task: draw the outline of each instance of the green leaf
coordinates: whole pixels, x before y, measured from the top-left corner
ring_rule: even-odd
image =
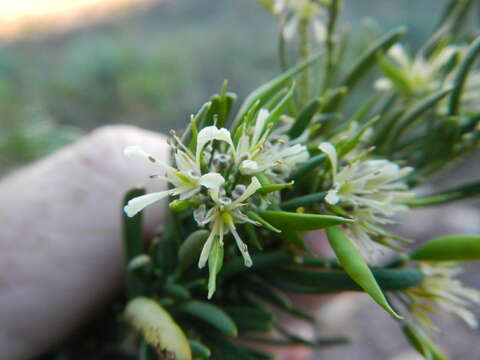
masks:
[[[350,219],[336,216],[327,215],[309,214],[280,211],[259,211],[260,216],[283,231],[287,230],[304,231],[310,231],[322,229],[332,226],[348,223],[353,223],[354,221]]]
[[[357,247],[340,229],[333,227],[326,230],[329,242],[343,267],[353,280],[369,294],[373,299],[377,303],[393,316],[397,318],[401,318],[391,307],[388,303],[384,295],[371,271]]]
[[[305,287],[305,292],[310,293],[322,294],[349,291],[364,291],[345,271],[326,271],[322,269],[321,271],[307,270],[292,268],[283,268],[274,270],[269,273],[269,280],[273,277],[277,277],[275,284],[279,284],[279,287],[284,288],[282,284],[296,284]],[[371,268],[372,273],[379,286],[385,291],[396,291],[419,285],[424,280],[424,274],[420,270],[414,269],[383,269]]]
[[[228,306],[222,308],[233,320],[237,326],[240,332],[255,331],[269,331],[273,330],[273,316],[272,314],[261,309],[256,307],[238,306]]]
[[[253,265],[249,268],[244,266],[244,261],[242,257],[237,257],[229,260],[225,265],[220,275],[224,280],[230,277],[238,274],[242,272],[252,271],[256,271],[261,269],[270,268],[276,266],[280,264],[285,265],[291,263],[292,259],[290,254],[286,252],[282,251],[272,251],[272,252],[260,254],[252,255],[252,259]]]
[[[465,57],[458,67],[458,70],[455,75],[453,81],[453,90],[449,99],[448,110],[448,114],[451,116],[457,115],[459,111],[460,101],[464,86],[467,79],[469,73],[473,67],[474,64],[477,57],[480,53],[480,37],[479,35],[469,47],[465,56]]]
[[[265,130],[263,131],[272,131],[268,129],[273,129],[274,126],[278,121],[288,103],[292,98],[294,93],[294,85],[292,85],[285,96],[281,99],[275,107],[270,113],[265,121]]]
[[[203,104],[199,111],[197,113],[193,118],[193,122],[198,126],[204,123],[207,115],[210,109],[212,104],[211,102],[206,102],[208,103]],[[190,149],[194,149],[196,145],[196,138],[192,138],[192,126],[190,123],[189,125],[183,134],[181,140],[184,144],[188,145]]]
[[[257,212],[251,211],[246,211],[245,213],[250,219],[255,221],[259,223],[265,228],[270,231],[278,233],[281,233],[281,230],[278,229],[268,222],[263,219]]]
[[[227,335],[236,336],[238,332],[235,324],[231,318],[220,308],[212,304],[196,300],[188,301],[175,308],[180,312],[195,317],[207,323],[216,328]]]
[[[402,324],[402,330],[410,344],[424,357],[429,360],[445,360],[449,359],[426,337],[426,335],[416,329],[412,326],[408,324]]]
[[[206,359],[210,358],[211,354],[211,350],[206,346],[202,344],[199,342],[189,339],[188,342],[190,346],[194,358]]]
[[[284,202],[281,204],[281,208],[285,210],[294,210],[298,208],[299,207],[308,206],[319,203],[323,201],[327,193],[325,192],[318,192],[320,193],[315,193],[294,198]]]
[[[192,357],[190,348],[186,337],[181,328],[177,325],[168,312],[163,309],[158,303],[151,299],[144,297],[137,297],[130,301],[127,305],[125,312],[125,317],[132,327],[141,332],[144,338],[150,345],[154,347],[159,354],[166,350],[171,353],[177,360],[190,360]]]
[[[289,138],[294,139],[301,135],[309,125],[312,119],[319,109],[321,103],[321,99],[315,99],[303,109],[288,132]]]
[[[463,199],[472,197],[480,195],[480,181],[475,182],[467,184],[459,187],[434,194],[423,197],[417,197],[406,201],[405,204],[411,207],[426,206],[435,205]]]
[[[280,191],[284,189],[292,187],[294,185],[294,181],[290,181],[292,182],[280,184],[270,184],[264,185],[259,189],[255,192],[261,195],[266,195],[272,192]]]
[[[372,44],[358,59],[346,76],[342,82],[343,85],[350,89],[357,83],[360,78],[366,74],[375,63],[378,53],[385,52],[405,35],[406,31],[405,27],[401,26],[389,32]]]
[[[178,258],[179,264],[179,268],[182,272],[186,270],[196,262],[198,261],[201,250],[209,234],[208,230],[197,230],[189,235],[179,248]]]
[[[377,60],[379,63],[380,68],[384,75],[390,79],[395,86],[397,91],[405,95],[409,95],[416,89],[412,89],[411,84],[408,77],[403,69],[389,60],[382,54],[377,54]]]
[[[163,289],[165,293],[166,294],[178,300],[186,300],[190,298],[190,292],[184,287],[180,285],[171,283],[172,284],[166,284]]]
[[[221,336],[215,336],[215,334],[210,334],[202,334],[209,346],[212,350],[211,360],[225,360],[229,359],[236,360],[256,360],[255,356],[249,353],[249,351],[244,347],[240,345],[234,343],[228,339]]]
[[[323,153],[311,157],[309,160],[300,164],[292,173],[290,177],[293,180],[297,181],[303,178],[310,172],[320,165],[326,159],[326,155]]]
[[[409,127],[423,114],[434,106],[453,90],[449,89],[446,89],[433,94],[428,97],[417,104],[406,113],[398,122],[397,129],[391,132],[392,136],[391,138],[398,140]]]
[[[285,86],[297,75],[312,65],[320,58],[321,54],[317,54],[305,62],[294,67],[293,67],[272,80],[261,86],[251,93],[245,100],[241,106],[231,128],[233,133],[241,123],[252,105],[259,101],[261,106]]]
[[[430,261],[455,261],[480,260],[480,235],[450,235],[433,239],[420,246],[411,254],[411,258],[415,260]]]
[[[223,265],[224,249],[219,240],[217,236],[214,240],[208,259],[209,272],[208,291],[208,299],[211,299],[216,289],[216,278],[218,273]]]
[[[251,223],[247,223],[244,225],[245,233],[246,233],[250,244],[254,245],[258,250],[263,250],[263,248],[258,238],[256,230],[254,226],[255,225],[249,224]]]
[[[140,212],[136,215],[132,217],[128,217],[123,211],[122,215],[123,225],[123,240],[125,252],[125,260],[127,265],[135,258],[143,254],[144,235],[143,232],[143,212]],[[141,276],[138,272],[130,271],[126,273],[126,285],[128,298],[132,298],[144,294],[146,286]],[[145,189],[138,188],[128,191],[124,198],[123,203],[125,205],[132,199],[145,194]]]

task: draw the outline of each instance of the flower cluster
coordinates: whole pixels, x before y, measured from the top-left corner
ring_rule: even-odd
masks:
[[[407,305],[410,312],[419,323],[428,328],[437,329],[427,314],[436,313],[440,311],[458,316],[474,329],[478,324],[476,317],[468,308],[469,305],[476,304],[480,304],[480,291],[476,289],[464,286],[461,281],[454,278],[463,272],[461,267],[454,263],[441,263],[421,263],[420,268],[425,275],[425,279],[419,286],[408,289],[404,293],[404,301]]]
[[[324,142],[319,145],[319,149],[329,156],[331,166],[332,180],[332,187],[327,193],[325,200],[328,204],[343,207],[351,217],[355,219],[355,223],[347,227],[360,246],[370,253],[374,253],[377,248],[375,242],[394,247],[386,242],[386,238],[400,239],[382,227],[393,223],[392,216],[408,211],[408,207],[404,205],[404,201],[414,196],[408,189],[404,179],[414,170],[409,167],[401,167],[396,163],[383,159],[363,159],[365,154],[361,154],[351,160],[342,167],[339,163],[336,148],[330,143]]]
[[[301,0],[275,0],[274,3],[273,11],[275,15],[281,18],[284,23],[283,34],[286,39],[291,39],[294,37],[301,22],[307,22],[311,27],[316,40],[316,41],[321,42],[325,40],[326,35],[325,20],[324,21],[325,12],[323,6],[329,2],[327,1]]]

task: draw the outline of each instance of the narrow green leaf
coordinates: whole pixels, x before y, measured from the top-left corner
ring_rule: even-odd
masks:
[[[240,345],[233,343],[231,340],[221,336],[217,336],[214,334],[205,333],[207,334],[202,334],[210,348],[212,349],[212,353],[211,360],[225,360],[229,359],[236,360],[256,360],[255,356],[249,353],[249,351],[244,347]]]
[[[389,60],[382,54],[378,54],[377,58],[380,68],[384,75],[390,79],[395,86],[396,90],[401,93],[405,95],[410,95],[416,89],[412,89],[410,81],[404,70],[400,67]]]
[[[282,239],[288,243],[289,243],[298,249],[309,252],[309,250],[302,236],[296,231],[291,229],[286,228],[282,230],[282,231],[279,235]]]
[[[240,125],[252,105],[259,101],[261,106],[263,104],[281,89],[287,85],[294,77],[312,65],[320,58],[321,54],[317,54],[305,62],[292,68],[258,88],[249,95],[242,104],[232,125],[232,132],[235,132],[236,128]]]
[[[284,202],[281,204],[281,208],[285,210],[294,210],[298,208],[299,207],[308,206],[319,203],[323,201],[326,195],[326,192],[318,192],[320,193],[315,193],[294,198]]]
[[[361,77],[367,73],[374,64],[378,53],[385,52],[402,38],[406,32],[406,28],[402,26],[395,29],[386,34],[370,46],[358,59],[346,76],[342,82],[343,85],[350,89],[356,84]]]
[[[415,260],[434,261],[455,261],[480,260],[480,235],[450,235],[433,239],[415,249],[411,255],[411,258]]]
[[[204,103],[197,113],[193,118],[196,125],[198,126],[204,123],[205,122],[205,118],[207,115],[211,107],[211,102],[206,102],[208,103]],[[197,141],[192,138],[192,127],[190,123],[189,125],[183,134],[181,140],[184,144],[188,144],[190,148],[194,148],[196,144],[195,144],[194,140]]]
[[[279,280],[289,282],[310,288],[311,292],[319,294],[326,293],[333,293],[347,291],[364,291],[345,271],[326,271],[322,269],[321,271],[307,270],[292,268],[283,268],[274,270],[270,275],[275,275]],[[419,285],[424,280],[424,274],[420,270],[414,269],[388,269],[372,268],[371,271],[375,279],[383,291],[396,291]]]
[[[383,293],[373,275],[371,271],[360,252],[356,246],[340,229],[333,227],[326,229],[329,242],[343,267],[353,280],[369,294],[373,299],[377,303],[393,316],[397,318],[401,318],[391,307],[388,303]]]
[[[190,298],[190,292],[184,287],[180,285],[176,284],[166,284],[163,289],[165,293],[166,294],[178,300],[186,300]]]
[[[271,232],[281,233],[281,231],[265,220],[256,212],[252,211],[246,211],[245,213],[250,219],[255,221],[259,223],[265,228],[268,230],[273,231]]]
[[[189,235],[179,248],[178,258],[179,266],[180,271],[184,271],[198,261],[201,250],[209,234],[208,230],[197,230]]]
[[[210,358],[211,354],[211,350],[206,346],[199,342],[189,339],[188,342],[190,346],[194,358],[206,359]]]
[[[200,301],[194,300],[185,302],[175,309],[179,311],[179,312],[190,315],[203,321],[207,323],[216,328],[227,335],[236,336],[238,332],[235,324],[231,318],[220,308],[212,304]]]
[[[426,335],[416,329],[412,326],[408,324],[402,324],[402,330],[410,344],[423,356],[429,360],[447,360],[447,358],[426,336]]]
[[[237,326],[240,332],[255,331],[268,331],[273,330],[273,314],[256,307],[238,306],[227,306],[222,308],[233,320]]]
[[[289,253],[282,251],[273,251],[268,253],[258,254],[252,255],[252,260],[253,264],[250,268],[244,267],[244,261],[242,257],[237,257],[229,260],[225,265],[220,275],[222,279],[226,279],[230,277],[238,274],[242,272],[253,271],[257,271],[262,269],[269,268],[280,265],[286,265],[291,263],[292,259],[291,255]]]
[[[292,187],[294,185],[294,181],[292,181],[288,183],[278,184],[270,184],[264,185],[259,189],[255,192],[261,195],[266,195],[273,192],[280,191],[284,189]]]
[[[125,213],[122,213],[123,227],[123,240],[125,252],[125,260],[127,265],[135,258],[139,256],[143,253],[144,236],[143,231],[143,212],[141,212],[132,217],[128,217]],[[140,274],[136,272],[130,271],[126,275],[126,284],[128,297],[131,298],[142,295],[144,293],[146,286]],[[145,189],[138,188],[128,191],[124,198],[123,203],[125,205],[132,199],[145,194]]]
[[[326,154],[322,153],[312,157],[308,160],[305,162],[300,164],[292,173],[290,177],[293,180],[297,181],[301,179],[310,172],[320,165],[326,158]]]
[[[289,101],[292,99],[294,91],[294,85],[292,85],[285,96],[283,97],[282,98],[270,113],[265,121],[265,131],[272,131],[268,129],[273,129],[274,126],[278,121]]]
[[[312,119],[319,109],[321,103],[321,99],[315,99],[303,109],[288,132],[289,138],[294,139],[301,135],[309,125]]]
[[[127,305],[125,312],[125,317],[132,327],[141,332],[145,340],[159,353],[165,350],[173,354],[174,358],[180,360],[189,360],[192,358],[189,344],[186,337],[181,328],[177,325],[168,312],[163,309],[158,303],[151,299],[144,297],[137,297],[130,301]]]
[[[251,223],[246,223],[244,226],[245,232],[247,235],[249,242],[250,243],[255,246],[258,250],[263,250],[263,248],[258,238],[256,230],[254,226],[255,225],[249,224]]]
[[[398,140],[409,127],[423,114],[434,106],[439,102],[447,95],[453,90],[451,89],[446,89],[433,94],[428,97],[417,104],[406,113],[398,122],[397,129],[391,132],[392,137],[390,138]]]
[[[467,198],[471,198],[480,195],[480,181],[476,181],[478,182],[471,183],[452,189],[447,190],[439,193],[430,195],[423,197],[418,197],[407,200],[405,204],[411,207],[426,206],[435,205],[463,199]]]
[[[211,299],[216,289],[216,279],[217,275],[221,268],[223,264],[224,250],[223,246],[221,246],[219,239],[216,237],[212,246],[208,259],[209,274],[208,289],[208,299]]]
[[[311,231],[325,228],[336,225],[348,223],[353,223],[354,221],[350,219],[336,216],[327,215],[309,214],[280,211],[259,211],[260,216],[270,223],[284,231],[288,229],[298,231]]]
[[[480,37],[479,35],[469,47],[465,56],[465,57],[458,67],[458,71],[457,71],[453,80],[453,90],[449,99],[448,110],[448,114],[451,116],[457,115],[459,111],[461,97],[465,83],[469,73],[473,66],[477,57],[480,53]]]

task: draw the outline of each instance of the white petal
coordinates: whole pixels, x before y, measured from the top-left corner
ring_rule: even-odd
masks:
[[[242,174],[250,175],[253,174],[258,171],[259,167],[257,162],[255,161],[249,160],[245,160],[240,164],[239,169]]]
[[[127,205],[124,208],[125,213],[130,217],[134,216],[146,207],[168,196],[172,193],[172,190],[165,190],[167,191],[158,192],[145,195],[134,198],[128,201]]]
[[[219,189],[221,185],[225,184],[225,180],[223,176],[218,173],[208,173],[203,175],[202,175],[199,181],[199,184],[209,189]]]
[[[329,190],[325,198],[325,201],[330,204],[333,205],[337,204],[340,200],[336,189],[332,189],[334,190]]]
[[[398,44],[394,44],[388,51],[388,55],[393,58],[396,62],[402,66],[407,67],[408,67],[410,62],[409,58],[404,49],[402,45]]]
[[[332,169],[333,179],[335,179],[337,171],[337,153],[335,148],[331,143],[327,142],[324,142],[319,145],[319,149],[324,152],[328,156],[331,163]]]
[[[207,262],[211,247],[212,247],[213,241],[215,237],[216,233],[212,230],[203,247],[200,256],[198,266],[199,268],[203,268]]]
[[[249,267],[253,265],[252,260],[249,254],[247,245],[242,241],[234,226],[230,226],[230,230],[235,239],[237,246],[241,253],[243,258],[244,258],[244,262],[245,266]]]
[[[207,126],[201,130],[198,134],[197,139],[197,146],[196,150],[197,164],[199,161],[200,155],[205,145],[209,142],[213,140],[217,140],[227,142],[231,146],[233,151],[233,144],[230,133],[227,129],[223,128],[218,128],[215,126]]]
[[[313,28],[315,39],[316,41],[320,43],[325,41],[326,39],[327,31],[325,26],[323,22],[317,19],[316,18],[313,22]]]
[[[251,196],[262,186],[256,177],[252,177],[251,182],[242,195],[233,202],[232,204],[238,204],[242,202]]]
[[[297,31],[299,21],[299,17],[295,14],[285,25],[283,29],[283,35],[286,40],[292,40],[295,35]]]
[[[262,134],[265,127],[265,123],[270,114],[268,110],[264,108],[260,109],[257,116],[251,145],[254,146],[257,144]]]
[[[167,164],[155,157],[151,154],[143,150],[141,147],[137,146],[129,146],[124,149],[124,154],[127,158],[135,160],[139,160],[150,163],[151,164],[156,164],[161,166],[169,170],[174,170],[171,166]]]
[[[149,153],[145,151],[139,146],[129,146],[124,149],[124,154],[127,158],[131,159],[138,160],[146,161],[150,163],[156,163],[157,159],[152,155]]]
[[[392,89],[392,83],[389,79],[385,78],[378,78],[374,83],[374,89],[381,91],[388,90]]]

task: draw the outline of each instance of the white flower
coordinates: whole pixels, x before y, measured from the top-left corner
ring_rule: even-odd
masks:
[[[241,212],[241,208],[246,205],[245,201],[255,193],[261,186],[257,179],[253,177],[249,186],[243,189],[241,194],[236,194],[236,198],[232,201],[231,197],[221,196],[217,188],[209,191],[212,199],[215,205],[207,211],[205,206],[201,206],[195,210],[194,217],[199,225],[211,224],[211,231],[202,249],[198,265],[200,268],[204,267],[208,259],[211,248],[213,243],[217,237],[219,242],[223,247],[223,238],[229,232],[231,232],[242,255],[246,266],[252,266],[252,261],[248,252],[247,246],[241,239],[235,227],[235,223],[243,223],[247,222],[258,225],[257,223],[251,220]]]
[[[403,201],[413,196],[403,179],[414,169],[407,167],[401,168],[396,164],[387,160],[354,160],[339,169],[336,148],[330,143],[324,142],[319,145],[319,149],[328,155],[331,165],[333,188],[326,193],[325,201],[329,204],[347,207],[350,216],[355,219],[355,223],[348,225],[347,229],[357,241],[362,248],[367,251],[367,255],[371,255],[377,252],[379,243],[397,250],[400,249],[393,244],[388,243],[385,239],[390,238],[400,240],[382,227],[395,222],[390,218],[397,214],[408,211],[408,207],[402,204]]]
[[[447,46],[435,52],[427,59],[421,54],[413,58],[409,56],[405,50],[399,43],[389,48],[388,55],[397,65],[402,80],[408,89],[401,89],[417,94],[426,94],[442,87],[442,69],[452,57],[456,53],[458,52],[458,48],[453,46]],[[379,79],[374,83],[374,87],[378,90],[392,90],[395,86],[391,79],[383,77]]]
[[[283,178],[289,175],[291,171],[298,163],[306,161],[309,157],[309,153],[304,145],[297,144],[292,146],[288,144],[288,137],[284,136],[274,136],[270,133],[270,129],[266,123],[270,113],[265,109],[261,109],[257,116],[256,122],[254,127],[246,130],[239,139],[236,149],[237,165],[240,172],[245,175],[251,175],[262,172],[265,172],[272,177],[278,177]]]
[[[283,34],[286,39],[292,39],[297,31],[299,23],[302,21],[307,21],[311,25],[316,41],[321,42],[325,40],[326,34],[326,30],[323,18],[325,11],[319,3],[318,1],[306,0],[274,0],[274,14],[284,19],[287,19],[283,30]]]
[[[452,263],[440,263],[427,264],[423,262],[420,266],[425,275],[425,279],[419,286],[405,290],[407,296],[408,306],[411,313],[421,324],[427,327],[436,328],[426,313],[434,313],[442,310],[448,313],[458,316],[474,329],[478,324],[476,317],[467,307],[472,304],[480,304],[480,291],[469,287],[464,286],[460,280],[454,278],[463,271],[462,268]]]
[[[195,161],[192,155],[179,149],[176,151],[174,156],[178,169],[175,168],[161,161],[137,146],[129,146],[124,151],[125,156],[129,158],[145,161],[152,164],[159,165],[165,172],[165,176],[156,175],[155,177],[163,179],[173,185],[172,189],[140,196],[130,200],[124,208],[125,213],[131,217],[135,215],[146,207],[160,200],[169,196],[179,196],[180,199],[188,199],[195,195],[201,191],[202,186],[208,189],[218,190],[225,181],[222,175],[215,173],[207,173],[201,176],[200,167]]]
[[[340,203],[352,206],[356,208],[367,208],[371,209],[376,213],[386,216],[392,216],[397,213],[406,211],[408,208],[400,203],[414,195],[409,191],[407,186],[403,180],[413,169],[409,167],[400,168],[397,164],[387,160],[366,160],[353,162],[345,166],[338,171],[338,163],[336,150],[332,144],[328,143],[321,143],[319,149],[326,153],[329,158],[332,165],[333,187],[328,193],[325,199],[328,203],[333,205]]]

